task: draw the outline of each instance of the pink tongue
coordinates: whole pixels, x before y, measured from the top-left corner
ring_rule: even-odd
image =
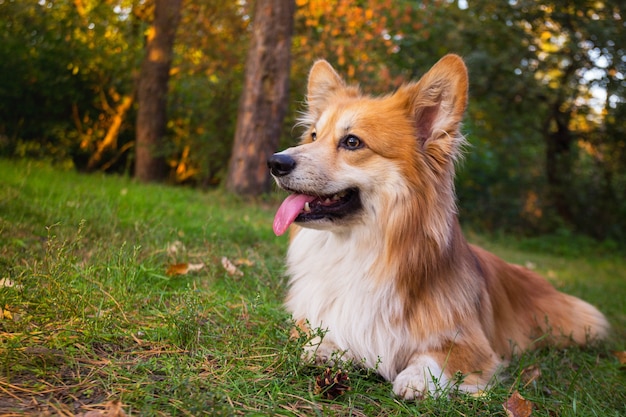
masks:
[[[316,197],[302,194],[292,194],[286,198],[278,209],[273,224],[274,233],[278,236],[282,235],[303,209],[304,209],[305,203],[313,201]]]

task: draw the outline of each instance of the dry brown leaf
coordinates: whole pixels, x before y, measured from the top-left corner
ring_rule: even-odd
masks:
[[[503,407],[508,417],[530,417],[532,413],[533,404],[531,401],[527,400],[520,395],[518,391],[515,391],[507,400],[503,405]]]
[[[541,371],[538,365],[531,365],[524,369],[521,374],[521,380],[524,384],[524,388],[541,377]]]
[[[179,263],[177,264],[173,264],[168,267],[166,273],[166,275],[170,276],[177,275],[183,275],[187,273],[188,271],[188,263]]]
[[[169,266],[166,272],[167,276],[180,275],[184,275],[190,272],[198,271],[204,268],[205,264],[203,263],[199,263],[195,264],[191,263],[179,263],[177,264],[173,264]]]
[[[236,276],[243,276],[243,272],[236,267],[227,257],[222,257],[221,260],[222,265],[225,269],[229,275]]]

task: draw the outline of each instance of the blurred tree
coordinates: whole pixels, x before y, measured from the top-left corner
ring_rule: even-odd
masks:
[[[598,237],[606,236],[619,219],[615,216],[626,209],[626,193],[615,186],[624,182],[624,164],[617,171],[615,161],[624,158],[623,136],[609,136],[604,133],[614,127],[614,119],[610,117],[623,105],[626,97],[626,49],[626,29],[623,23],[623,8],[616,2],[599,2],[591,0],[573,0],[565,4],[558,2],[535,2],[521,1],[516,6],[524,13],[519,22],[533,35],[527,46],[536,53],[531,62],[535,67],[534,76],[541,86],[541,91],[535,99],[545,102],[540,131],[545,143],[548,201],[567,226]],[[583,168],[582,162],[587,159],[596,162]],[[626,236],[626,230],[622,230],[622,236]],[[605,95],[604,100],[597,95]]]
[[[235,2],[231,0],[218,0],[204,1],[186,0],[183,7],[180,26],[183,30],[179,30],[174,48],[175,55],[171,73],[168,112],[168,161],[174,180],[179,183],[188,183],[206,186],[219,184],[224,178],[231,152],[236,122],[237,104],[244,76],[245,55],[249,45],[250,9],[253,5],[248,2]]]
[[[245,81],[240,101],[235,136],[226,185],[229,190],[242,195],[257,195],[269,190],[270,181],[266,161],[276,149],[279,143],[282,123],[287,107],[291,41],[292,35],[295,4],[292,0],[257,0],[254,13],[252,42],[247,56]]]
[[[459,36],[466,40],[466,45],[459,44],[459,50],[464,51],[471,71],[472,97],[468,118],[473,138],[478,137],[496,157],[484,159],[492,166],[479,162],[465,179],[471,184],[485,172],[494,172],[493,179],[478,184],[477,194],[498,196],[497,201],[492,198],[484,206],[486,218],[499,219],[493,222],[497,226],[517,224],[521,229],[552,231],[562,227],[582,231],[597,237],[624,236],[626,226],[617,217],[626,210],[626,195],[623,191],[624,169],[623,135],[606,135],[609,129],[618,129],[613,116],[624,104],[626,67],[625,49],[626,33],[618,3],[577,0],[566,3],[523,0],[512,2],[496,2],[473,0],[459,16]],[[493,210],[507,206],[512,210]],[[466,187],[459,187],[462,196]],[[474,204],[477,198],[468,198]]]
[[[166,112],[168,84],[175,34],[179,23],[182,0],[154,0],[154,20],[147,33],[146,51],[139,75],[137,94],[138,110],[136,126],[135,165],[135,177],[143,181],[159,181],[166,175],[166,156],[163,150],[163,138],[166,132],[167,120]]]

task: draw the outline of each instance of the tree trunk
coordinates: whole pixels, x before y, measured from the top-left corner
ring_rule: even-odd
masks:
[[[251,46],[247,56],[245,82],[240,100],[234,142],[226,185],[228,190],[243,195],[258,195],[269,190],[270,178],[266,163],[267,159],[278,147],[283,120],[287,109],[291,41],[295,4],[294,0],[256,0]]]
[[[548,189],[550,196],[551,203],[556,210],[557,214],[564,220],[570,224],[573,220],[569,195],[571,176],[571,150],[575,139],[569,129],[569,113],[563,113],[560,109],[560,100],[551,108],[551,115],[545,135],[547,143],[546,150],[546,169]]]
[[[167,118],[166,109],[169,74],[172,58],[172,53],[176,29],[180,20],[181,0],[155,0],[154,11],[154,21],[148,32],[147,38],[146,53],[140,70],[137,93],[138,109],[136,128],[136,144],[135,177],[144,182],[162,180],[166,173],[166,165],[162,147],[162,139],[166,131]]]

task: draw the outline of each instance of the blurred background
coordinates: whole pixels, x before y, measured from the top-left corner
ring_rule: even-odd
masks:
[[[0,157],[44,159],[64,169],[135,176],[144,181],[164,181],[203,188],[224,186],[234,193],[255,196],[272,190],[264,163],[268,153],[295,144],[300,132],[294,125],[303,104],[308,70],[315,59],[326,58],[349,82],[358,82],[366,93],[386,93],[411,80],[417,79],[442,56],[450,51],[464,56],[470,72],[470,102],[463,130],[471,145],[458,171],[457,186],[462,223],[487,231],[508,231],[526,235],[575,233],[618,243],[626,241],[626,31],[624,1],[444,0],[420,1],[396,0],[170,0],[0,0]],[[139,152],[142,141],[149,144],[147,157]],[[259,181],[242,186],[241,182],[257,175]]]

